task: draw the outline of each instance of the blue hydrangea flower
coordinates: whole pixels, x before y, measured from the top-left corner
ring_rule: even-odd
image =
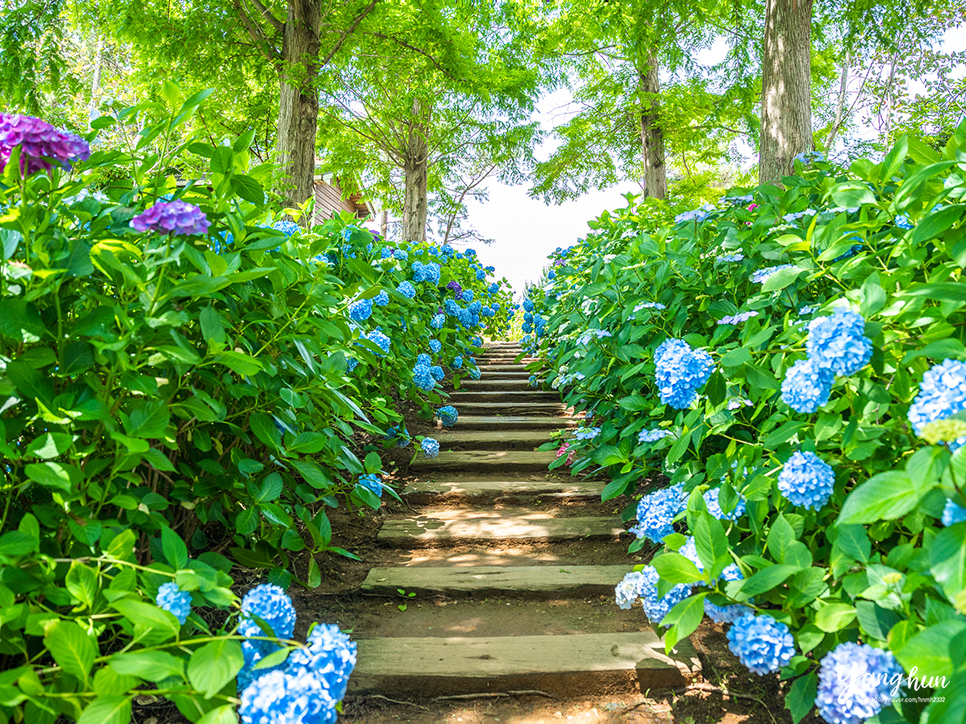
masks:
[[[747,606],[739,604],[734,604],[719,606],[711,602],[706,598],[704,602],[704,609],[707,616],[717,623],[732,623],[744,616],[753,614],[753,610]]]
[[[641,603],[645,613],[650,621],[658,626],[672,607],[689,596],[692,588],[684,584],[676,584],[664,597],[658,597],[657,585],[660,577],[656,570],[651,566],[644,566],[642,579],[639,588]]]
[[[654,356],[656,367],[655,377],[662,403],[668,404],[675,409],[684,409],[690,406],[695,398],[697,389],[703,385],[711,375],[714,369],[714,365],[709,354],[703,350],[695,351],[683,340],[671,338],[664,341],[657,349]]]
[[[434,262],[423,264],[419,262],[413,263],[414,281],[418,283],[425,282],[429,282],[433,284],[438,284],[440,277],[440,265]]]
[[[242,614],[238,628],[239,634],[248,637],[258,637],[267,635],[252,617],[256,616],[264,621],[274,633],[277,638],[287,639],[292,636],[296,619],[296,612],[290,598],[282,588],[275,584],[259,584],[246,593],[241,604]],[[264,650],[265,647],[259,644],[269,644],[273,649],[275,645],[270,642],[251,642]]]
[[[815,312],[819,308],[815,305],[805,305],[798,310],[798,316],[807,316]]]
[[[349,373],[353,372],[360,362],[357,359],[352,357],[348,357],[346,361],[347,361],[347,370]]]
[[[633,604],[641,595],[642,587],[647,583],[644,574],[635,570],[626,574],[620,583],[615,587],[615,600],[619,608],[625,610],[629,610]]]
[[[809,451],[796,451],[787,461],[778,477],[778,488],[782,495],[794,505],[819,510],[825,505],[833,493],[835,481],[835,474],[833,468],[814,453]]]
[[[439,454],[440,446],[438,441],[432,438],[424,438],[420,444],[425,455],[429,458],[434,458]]]
[[[740,253],[733,254],[723,255],[717,257],[716,262],[732,263],[739,262],[745,259],[744,254]]]
[[[638,504],[636,517],[639,524],[630,528],[630,532],[634,534],[639,538],[646,538],[655,543],[660,543],[669,535],[674,532],[673,525],[673,518],[685,510],[687,498],[683,491],[683,484],[679,484],[644,495]]]
[[[664,304],[657,302],[645,302],[634,307],[633,312],[637,312],[646,309],[650,309],[663,310],[667,308]]]
[[[307,648],[294,650],[287,660],[286,673],[298,675],[304,672],[312,673],[319,680],[332,699],[341,700],[345,695],[350,675],[356,665],[357,655],[357,645],[335,625],[317,624],[310,633],[307,639]]]
[[[273,223],[271,228],[278,231],[282,232],[286,237],[290,237],[301,230],[298,224],[290,220],[280,220]]]
[[[708,218],[710,212],[715,210],[713,206],[706,204],[699,208],[675,215],[674,224],[690,221],[701,222]]]
[[[793,265],[789,264],[782,265],[774,266],[756,270],[751,277],[751,283],[763,284],[767,279],[770,276],[774,273],[783,269],[792,268]]]
[[[947,359],[925,372],[920,386],[920,391],[908,411],[908,419],[917,435],[926,424],[947,418],[966,409],[966,362]],[[966,438],[961,438],[951,445],[954,450],[966,443]]]
[[[252,681],[272,671],[282,669],[281,665],[258,669],[254,668],[264,657],[280,649],[280,647],[267,641],[245,640],[241,644],[244,660],[244,664],[237,676],[237,691],[241,692],[250,685]]]
[[[438,365],[433,365],[435,366],[430,367],[430,374],[433,379],[438,382],[443,380],[445,376],[445,373],[442,367]]]
[[[538,386],[538,380],[536,376],[531,374],[528,379],[528,384],[530,387],[534,387],[534,388]]]
[[[412,299],[415,297],[416,293],[415,287],[408,281],[402,281],[397,287],[397,291],[402,295],[407,298]]]
[[[405,447],[409,445],[411,441],[411,437],[408,432],[404,424],[401,423],[398,427],[390,427],[383,439],[387,441],[396,440],[397,444],[397,447]]]
[[[750,671],[759,675],[775,672],[789,663],[795,654],[794,640],[787,626],[766,615],[756,616],[750,614],[737,619],[727,632],[729,648]]]
[[[649,430],[643,430],[638,434],[638,443],[648,443],[655,442],[663,438],[672,436],[672,433],[668,430],[657,428]]]
[[[462,292],[462,297],[465,302],[473,302],[474,294],[472,290],[467,289]]]
[[[300,668],[296,674],[276,669],[255,679],[241,692],[241,703],[238,712],[242,724],[333,724],[337,721],[338,713],[336,709],[337,702],[325,688],[323,680],[308,669]]]
[[[579,428],[574,433],[574,438],[580,440],[589,440],[593,439],[599,435],[601,431],[601,427],[591,427],[587,428]]]
[[[914,226],[910,219],[908,215],[903,214],[896,217],[894,221],[896,226],[905,230],[911,230]]]
[[[719,325],[737,325],[759,315],[759,311],[747,311],[745,312],[741,312],[735,315],[722,317],[717,323]]]
[[[393,250],[393,256],[396,260],[403,261],[408,260],[408,252],[400,249]]]
[[[348,309],[350,317],[357,322],[366,321],[372,314],[373,303],[372,299],[362,299],[350,304]]]
[[[486,275],[485,271],[481,269],[476,272],[476,279],[480,281],[484,281],[486,277]]]
[[[831,369],[820,366],[812,359],[798,360],[792,367],[787,370],[781,389],[781,397],[783,401],[795,410],[801,413],[813,413],[828,402],[834,379],[834,374]]]
[[[389,337],[377,329],[372,332],[362,335],[361,339],[365,339],[371,342],[381,349],[383,353],[374,353],[379,357],[383,357],[390,352],[391,342]]]
[[[809,323],[809,335],[806,341],[806,350],[808,357],[818,367],[828,368],[837,374],[850,375],[856,372],[867,364],[871,358],[872,352],[871,340],[864,336],[865,321],[862,316],[848,309],[837,308],[833,315],[814,319]]]
[[[432,362],[431,355],[424,353],[420,353],[417,357],[417,365],[431,366]]]
[[[440,419],[444,427],[452,427],[458,422],[458,414],[457,409],[453,406],[445,406],[438,409],[436,413],[438,418]]]
[[[458,355],[452,360],[451,367],[455,369],[461,369],[463,362],[463,357]]]
[[[812,217],[816,215],[817,211],[813,209],[807,209],[800,211],[786,214],[782,217],[785,222],[791,223],[805,217]]]
[[[390,300],[388,293],[384,290],[379,292],[373,299],[376,305],[380,307],[384,307],[388,305]]]
[[[436,339],[430,339],[428,343],[429,348],[430,348],[432,353],[437,354],[441,351],[442,347],[442,343]]]
[[[415,385],[420,389],[427,392],[432,390],[435,386],[435,380],[433,376],[429,365],[423,364],[417,364],[413,370],[413,380]]]
[[[445,323],[445,315],[441,314],[437,314],[432,317],[430,323],[430,327],[437,330],[441,329]]]
[[[720,488],[713,488],[706,491],[703,495],[704,500],[710,514],[720,520],[730,520],[735,521],[745,514],[746,508],[746,504],[743,496],[738,495],[738,499],[733,510],[729,513],[724,513],[719,502]]]
[[[490,284],[488,290],[491,295],[496,294],[499,290],[499,284],[495,282]]]
[[[380,476],[376,474],[373,473],[369,474],[359,476],[358,484],[374,493],[378,496],[381,497],[383,489]]]
[[[884,708],[891,705],[892,691],[903,678],[903,669],[890,651],[852,642],[845,642],[840,644],[822,658],[817,694],[815,701],[819,714],[830,724],[859,724],[876,715]]]
[[[177,618],[180,624],[184,625],[192,609],[192,604],[191,593],[186,591],[182,591],[175,582],[168,582],[160,585],[155,601],[159,608],[169,612]]]
[[[532,301],[528,298],[523,301],[523,307],[526,312],[532,312],[534,309],[534,305]]]
[[[966,522],[966,509],[960,506],[951,499],[947,500],[942,514],[941,521],[944,526],[948,527],[962,522]]]

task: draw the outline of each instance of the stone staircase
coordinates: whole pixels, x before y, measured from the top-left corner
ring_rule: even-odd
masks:
[[[401,560],[419,561],[418,550],[459,546],[465,553],[427,565],[405,564],[373,568],[362,585],[363,594],[397,597],[400,590],[421,600],[444,597],[458,602],[495,596],[520,599],[546,609],[546,626],[527,623],[527,628],[498,636],[443,636],[422,630],[385,637],[358,632],[358,665],[350,681],[349,693],[420,698],[533,690],[565,699],[593,693],[633,694],[682,685],[698,670],[697,654],[688,641],[682,641],[669,657],[641,611],[619,630],[598,627],[593,633],[547,634],[554,629],[547,601],[596,595],[599,605],[612,604],[614,588],[633,563],[602,565],[570,564],[566,551],[600,541],[620,552],[624,530],[619,517],[595,514],[592,503],[598,503],[603,483],[556,475],[546,469],[556,454],[533,449],[551,439],[550,432],[575,425],[556,393],[530,388],[519,344],[492,343],[478,361],[482,373],[480,381],[467,381],[449,398],[460,414],[457,426],[438,435],[442,452],[434,460],[420,456],[410,469],[419,479],[407,487],[403,498],[415,507],[412,514],[386,520],[378,536],[380,544],[399,550]],[[496,556],[507,546],[551,546],[541,555]],[[569,505],[567,516],[545,508],[548,501]],[[485,565],[496,558],[501,565]]]

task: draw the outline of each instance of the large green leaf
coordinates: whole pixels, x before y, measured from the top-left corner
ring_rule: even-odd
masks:
[[[184,678],[184,665],[183,660],[164,651],[137,651],[128,653],[116,654],[110,658],[109,664],[112,669],[119,674],[133,676],[149,681],[158,682],[171,677]]]
[[[852,491],[846,499],[839,516],[838,523],[871,523],[881,520],[893,520],[911,511],[918,503],[925,491],[914,485],[906,471],[887,471],[871,478]]]
[[[122,696],[101,696],[91,702],[84,710],[76,724],[128,724],[132,721],[131,716],[131,698]]]
[[[235,678],[245,663],[239,641],[221,639],[208,643],[192,653],[187,669],[188,678],[193,686],[209,699],[216,694],[227,684]]]
[[[97,648],[91,637],[75,622],[61,620],[48,629],[44,639],[44,643],[57,664],[67,673],[76,677],[82,681],[87,680],[97,654]]]

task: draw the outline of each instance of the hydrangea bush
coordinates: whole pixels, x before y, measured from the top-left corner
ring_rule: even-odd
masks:
[[[3,674],[0,720],[50,724],[62,715],[86,724],[127,724],[134,694],[167,696],[190,721],[232,721],[240,693],[264,658],[266,669],[280,667],[293,644],[288,617],[276,628],[277,605],[290,585],[319,586],[322,577],[316,556],[338,549],[326,511],[334,507],[377,508],[391,487],[383,477],[379,451],[389,429],[404,430],[394,399],[410,400],[428,420],[447,397],[438,385],[420,391],[412,377],[417,355],[424,352],[437,365],[461,355],[465,364],[451,378],[472,374],[483,334],[497,338],[508,328],[507,316],[481,316],[469,308],[483,301],[508,307],[509,292],[482,269],[472,253],[424,244],[389,244],[343,216],[309,230],[281,218],[262,188],[273,169],[249,166],[252,132],[228,145],[174,142],[177,129],[203,101],[206,91],[172,107],[165,116],[154,103],[97,120],[96,128],[137,120],[135,147],[124,151],[103,148],[36,120],[0,115],[0,450],[5,503],[0,518],[0,639],[7,670]],[[228,573],[234,565],[263,569],[277,590],[265,609],[238,603]],[[318,679],[282,667],[278,685],[242,701],[287,701],[285,691],[336,703],[345,688],[319,693]],[[211,162],[207,181],[181,183],[164,175],[186,151]],[[445,314],[452,279],[475,299]],[[201,616],[203,608],[224,610],[227,615]]]
[[[591,413],[599,435],[583,440],[575,471],[604,470],[611,478],[602,497],[639,496],[625,514],[635,539],[630,549],[653,552],[644,578],[625,579],[616,592],[619,606],[638,600],[648,575],[660,578],[654,591],[690,590],[668,612],[652,607],[651,624],[665,628],[668,647],[694,631],[706,614],[727,627],[733,651],[755,672],[778,671],[787,682],[786,704],[797,722],[814,708],[828,722],[961,722],[966,679],[966,308],[966,122],[941,152],[905,137],[881,161],[857,160],[846,170],[817,159],[797,163],[783,188],[736,189],[713,207],[679,215],[646,199],[595,220],[590,236],[552,256],[555,278],[530,291],[525,305],[538,335],[525,339],[574,408]],[[919,689],[875,683],[913,675]]]

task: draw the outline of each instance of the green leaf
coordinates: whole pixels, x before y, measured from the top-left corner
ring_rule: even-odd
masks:
[[[38,551],[39,542],[35,537],[29,534],[18,530],[19,531],[11,531],[0,536],[0,555],[13,556],[24,555]]]
[[[871,601],[858,601],[856,605],[858,621],[863,631],[868,635],[882,641],[886,641],[890,630],[901,620],[899,614],[893,611],[886,609]]]
[[[204,339],[209,343],[214,342],[220,344],[226,344],[226,336],[224,326],[220,315],[214,308],[209,306],[202,310],[199,316],[199,321]]]
[[[812,708],[817,694],[818,674],[814,671],[796,679],[791,686],[785,699],[785,704],[792,716],[793,724],[798,724],[809,712]]]
[[[873,477],[850,492],[843,506],[838,519],[838,523],[871,523],[881,520],[893,520],[911,511],[918,503],[924,492],[914,486],[907,473],[903,471],[887,471]]]
[[[820,609],[816,615],[814,622],[819,629],[828,633],[834,633],[845,628],[855,620],[857,613],[855,608],[851,605],[840,603],[833,603],[825,606]]]
[[[797,266],[791,266],[793,267],[781,269],[770,274],[762,285],[761,292],[768,292],[781,290],[792,284],[804,270]]]
[[[313,589],[318,587],[321,585],[322,579],[320,569],[314,555],[310,555],[309,558],[308,582],[308,587]]]
[[[921,631],[910,639],[900,648],[894,652],[898,660],[908,672],[914,667],[918,668],[917,675],[919,679],[944,676],[948,679],[953,673],[950,648],[950,642],[952,638],[966,630],[966,621],[953,619],[940,622]]]
[[[63,433],[47,433],[34,439],[27,447],[24,453],[24,457],[37,457],[43,459],[53,458],[63,454],[71,447],[73,440],[71,435]]]
[[[234,705],[224,705],[212,710],[208,712],[200,719],[195,724],[238,724],[238,719]]]
[[[940,531],[933,541],[929,550],[930,570],[938,583],[942,586],[950,601],[955,601],[958,594],[963,591],[966,580],[966,522],[961,522]]]
[[[697,629],[705,615],[704,603],[707,593],[701,593],[689,597],[677,603],[668,613],[659,625],[671,627],[665,635],[665,645],[667,653],[671,651],[677,642],[689,636]]]
[[[65,579],[65,586],[70,594],[88,608],[92,608],[98,592],[97,574],[94,570],[75,559],[71,564]]]
[[[132,676],[149,681],[158,682],[171,677],[184,678],[184,660],[162,651],[136,651],[129,653],[116,654],[110,658],[109,665],[117,674]]]
[[[250,415],[249,422],[250,428],[257,438],[273,451],[278,451],[281,447],[281,434],[276,426],[272,417],[264,413],[259,412],[255,412]]]
[[[231,188],[239,197],[256,205],[260,206],[265,203],[265,196],[263,188],[259,183],[249,176],[245,175],[235,175],[231,177],[230,184]]]
[[[365,457],[364,462],[364,466],[367,473],[379,473],[382,469],[382,462],[380,456],[375,452],[369,452]]]
[[[42,486],[55,489],[68,494],[83,480],[83,473],[75,466],[56,462],[47,462],[26,465],[24,471],[28,478]]]
[[[75,724],[128,724],[132,721],[131,716],[132,711],[131,698],[119,696],[99,696],[86,707]]]
[[[134,624],[135,637],[142,645],[149,646],[162,643],[177,637],[181,631],[181,626],[177,618],[169,612],[151,604],[127,599],[120,599],[111,604],[114,608]]]
[[[638,394],[634,394],[623,398],[618,403],[621,408],[633,412],[638,412],[648,410],[653,406],[653,402]]]
[[[871,544],[864,526],[857,524],[845,524],[837,526],[838,534],[834,544],[845,554],[862,563],[868,563],[871,552]]]
[[[767,449],[774,449],[779,445],[787,441],[806,427],[808,423],[801,421],[789,421],[780,426],[779,428],[773,431],[762,441],[762,445]]]
[[[91,668],[97,655],[97,648],[91,639],[80,626],[72,621],[59,621],[49,628],[44,638],[44,643],[57,664],[67,673],[83,681],[87,681]]]
[[[214,361],[227,367],[237,374],[244,376],[250,376],[262,371],[263,367],[259,361],[245,354],[234,351],[225,351],[213,356]]]
[[[188,562],[188,553],[186,545],[179,535],[169,528],[165,527],[161,530],[162,548],[165,557],[168,563],[176,570],[182,569],[186,567]]]
[[[312,487],[321,490],[326,490],[332,487],[332,482],[318,464],[314,462],[303,460],[294,460],[289,463]]]
[[[912,241],[914,245],[919,245],[934,238],[938,237],[964,216],[966,205],[960,204],[954,204],[932,212],[922,219],[915,227],[912,234]]]
[[[145,403],[137,409],[133,410],[125,423],[125,429],[128,435],[133,437],[150,438],[159,438],[165,435],[170,418],[170,412],[168,406],[164,400],[156,400]]]
[[[926,297],[935,301],[966,302],[966,284],[955,282],[935,282],[933,283],[919,283],[911,285],[908,289],[895,293],[901,296]]]
[[[836,185],[831,192],[831,197],[834,205],[847,208],[870,204],[876,204],[877,200],[875,195],[868,185],[860,181],[848,181]]]
[[[783,516],[779,514],[772,524],[767,537],[767,549],[778,562],[784,562],[786,554],[791,544],[797,540],[793,528]]]
[[[207,700],[216,694],[227,684],[235,678],[245,663],[240,643],[233,640],[217,640],[204,645],[193,653],[187,667],[188,678],[192,685],[202,693]]]
[[[261,503],[266,502],[272,502],[278,499],[284,487],[284,483],[282,477],[277,473],[273,473],[265,477],[262,483],[255,498],[257,502]]]
[[[904,179],[895,196],[893,202],[896,209],[902,211],[917,200],[923,185],[932,177],[937,175],[954,165],[956,161],[945,161],[919,167]]]
[[[704,575],[700,572],[692,561],[678,553],[670,552],[658,555],[652,559],[651,564],[663,579],[672,584],[686,583],[690,584],[704,579]]]
[[[320,433],[314,432],[304,432],[298,434],[288,446],[288,450],[293,453],[306,454],[310,454],[319,452],[326,446],[327,438]]]
[[[713,576],[719,572],[715,570],[717,562],[729,559],[729,552],[728,541],[720,521],[704,511],[698,513],[694,533],[695,546],[706,573]]]
[[[740,590],[741,600],[746,600],[751,597],[759,595],[776,587],[800,570],[798,566],[782,565],[773,565],[758,571],[742,583]]]
[[[914,487],[924,493],[939,483],[943,472],[949,464],[950,454],[945,447],[936,445],[922,448],[914,453],[908,460],[906,464],[906,470]]]

